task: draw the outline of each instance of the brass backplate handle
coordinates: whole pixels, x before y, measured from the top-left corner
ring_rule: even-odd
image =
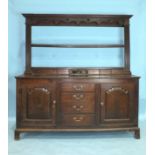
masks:
[[[78,106],[76,105],[71,106],[76,110],[79,111],[83,108],[85,107],[82,105]]]
[[[73,120],[77,122],[79,122],[83,120],[83,117],[73,117]]]
[[[84,97],[84,95],[82,94],[73,94],[73,98],[75,98],[77,100],[83,99]]]
[[[77,91],[82,91],[84,87],[83,85],[74,85],[73,88]]]

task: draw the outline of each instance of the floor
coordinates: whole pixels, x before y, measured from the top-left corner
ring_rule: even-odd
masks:
[[[92,133],[91,132],[85,133],[30,133],[22,134],[21,136],[21,140],[17,141],[14,140],[15,121],[9,121],[9,155],[145,155],[145,121],[141,119],[140,123],[141,133],[141,139],[137,140],[133,138],[133,133],[131,132],[110,132],[102,133],[104,132]]]

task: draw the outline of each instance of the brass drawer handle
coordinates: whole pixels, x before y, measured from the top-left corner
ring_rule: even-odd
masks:
[[[80,107],[81,109],[85,107],[83,106],[82,104]]]
[[[82,115],[81,117],[73,117],[73,120],[77,122],[79,122],[83,120],[83,119]]]
[[[74,85],[73,87],[76,91],[80,91],[83,90],[84,86],[82,85]]]
[[[83,99],[84,97],[84,95],[82,94],[73,94],[73,98],[75,98],[77,100]]]
[[[78,107],[75,105],[72,107],[75,109]]]
[[[56,104],[56,100],[53,100],[53,104]]]
[[[85,107],[83,105],[79,106],[74,105],[73,108],[78,111],[79,111],[83,108]]]

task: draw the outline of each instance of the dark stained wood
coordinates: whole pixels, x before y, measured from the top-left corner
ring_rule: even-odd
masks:
[[[66,92],[68,93],[62,92],[61,94],[61,98],[62,102],[66,103],[69,102],[74,102],[72,103],[76,102],[80,103],[78,102],[84,102],[84,103],[88,102],[88,104],[91,104],[91,102],[94,102],[94,93],[90,93],[82,92],[79,93],[75,92],[77,93],[72,92],[74,93],[70,93]]]
[[[66,48],[125,48],[124,58],[125,64],[124,63],[124,68],[130,70],[130,58],[129,29],[129,18],[133,16],[129,15],[101,15],[76,14],[23,14],[26,19],[26,69],[25,74],[38,74],[38,73],[43,74],[47,71],[41,72],[43,71],[35,73],[36,69],[32,71],[31,58],[31,48],[34,47],[45,47]],[[34,26],[98,26],[103,27],[105,26],[124,27],[124,32],[125,44],[89,44],[83,44],[78,45],[70,44],[31,44],[31,27]],[[49,69],[53,70],[53,67]],[[56,70],[61,70],[61,68],[60,68]],[[46,74],[49,74],[48,71]]]
[[[134,132],[134,136],[136,139],[140,139],[140,129],[138,129],[134,131],[135,133]]]
[[[95,118],[94,115],[90,114],[66,114],[62,116],[62,125],[65,126],[71,126],[69,127],[73,126],[72,127],[80,126],[84,127],[82,126],[93,126],[95,122]]]
[[[32,75],[45,75],[43,76],[48,75],[67,75],[72,76],[73,74],[72,75],[72,70],[83,70],[83,69],[87,71],[87,74],[84,76],[95,75],[131,75],[131,73],[129,69],[125,69],[120,67],[118,69],[117,67],[113,68],[103,68],[105,67],[99,68],[82,68],[84,69],[78,68],[55,68],[39,67],[31,67],[31,71]],[[80,76],[82,75],[80,74],[79,74]]]
[[[42,128],[40,129],[35,128],[37,129],[32,128],[26,129],[27,128],[21,129],[16,129],[17,132],[87,132],[91,131],[94,132],[109,131],[136,131],[140,129],[136,127],[130,127],[124,128],[126,127],[122,128],[98,128],[100,127],[96,128],[92,127],[94,128],[87,127],[83,128],[68,128],[64,127],[66,128],[60,128],[50,129],[46,129]]]
[[[95,113],[95,100],[90,101],[92,102],[68,102],[64,103],[63,101],[61,102],[62,106],[61,109],[62,107],[62,112],[65,114],[70,113],[70,114],[85,113]]]
[[[31,25],[27,24],[26,25],[26,55],[25,53],[26,57],[26,61],[24,62],[26,62],[25,66],[26,66],[25,74],[30,74],[31,72]]]
[[[20,133],[27,132],[59,132],[63,131],[68,132],[73,131],[78,132],[95,131],[93,132],[106,131],[133,131],[136,139],[140,139],[140,130],[138,126],[139,78],[139,77],[131,75],[130,66],[129,19],[132,15],[89,15],[41,14],[23,14],[26,18],[26,66],[24,75],[18,76],[16,78],[16,123],[15,138],[17,141],[20,137]],[[78,66],[73,68],[63,68],[31,67],[31,47],[55,47],[60,48],[64,47],[71,48],[104,48],[125,47],[125,67],[115,67],[106,68],[102,67],[98,68],[79,68]],[[54,45],[48,44],[31,44],[31,26],[35,26],[111,26],[125,27],[124,31],[125,45],[86,45],[59,44]]]
[[[127,19],[124,29],[124,37],[125,41],[124,39],[125,43],[125,50],[124,53],[125,51],[124,56],[125,64],[125,68],[130,69],[130,33],[129,26],[129,22]]]
[[[17,78],[17,90],[20,90],[19,88],[23,88],[18,93],[17,110],[18,113],[17,118],[18,124],[17,128],[24,128],[33,129],[31,128],[40,129],[52,129],[56,128],[58,129],[62,129],[66,126],[74,127],[78,126],[81,127],[86,126],[90,126],[96,128],[106,128],[108,129],[121,127],[122,128],[138,127],[138,113],[137,109],[138,101],[137,103],[138,94],[136,94],[138,86],[138,78],[126,77],[108,78],[98,78],[100,79],[90,78],[90,79],[86,77],[81,79],[68,77],[69,78],[47,79],[42,77],[41,80],[39,77],[31,78],[31,76],[25,79],[25,77]],[[52,110],[54,114],[50,119],[45,115],[39,114],[41,115],[36,115],[36,111],[38,114],[38,110],[32,109],[38,105],[36,104],[30,111],[34,112],[33,117],[29,118],[27,116],[26,104],[31,101],[27,101],[27,97],[24,96],[24,92],[33,89],[34,92],[36,87],[39,88],[45,88],[53,94],[53,98],[51,98],[52,101],[56,100],[54,108],[58,110]],[[40,94],[38,97],[44,96],[44,103],[42,103],[44,107],[41,111],[44,114],[44,108],[46,109],[49,106],[46,106],[49,96],[44,91],[38,92],[38,90],[34,93],[32,93],[34,102],[38,100],[36,94]],[[106,107],[101,105],[102,99],[104,99],[105,104],[108,108],[104,109]],[[117,103],[116,110],[114,104],[118,100],[121,104]],[[105,97],[104,93],[109,93],[110,96]],[[78,86],[78,90],[73,88],[74,85]],[[80,88],[82,83],[84,87]],[[76,120],[73,120],[73,117],[76,117]],[[79,117],[83,116],[84,118]],[[56,88],[55,83],[57,86]]]
[[[15,135],[14,136],[15,140],[19,140],[20,138],[20,132],[16,130],[15,131]]]
[[[121,48],[126,47],[122,44],[31,44],[31,47],[48,47],[63,48]]]
[[[134,124],[135,122],[134,118],[135,118],[133,111],[136,111],[137,102],[135,102],[135,94],[133,93],[136,88],[137,83],[135,83],[136,81],[131,83],[131,82],[126,81],[126,84],[125,82],[120,84],[116,83],[110,84],[112,83],[106,83],[101,85],[101,123],[105,124],[104,125],[112,123],[118,123],[125,122],[130,124]]]
[[[74,114],[75,113],[95,113],[95,94],[93,93],[63,93],[62,91],[61,98],[61,103],[62,113],[68,114],[70,113]]]
[[[20,91],[19,95],[17,99],[17,113],[18,111],[17,119],[18,121],[17,128],[19,128],[22,126],[28,126],[30,127],[36,125],[34,126],[39,127],[43,125],[48,126],[55,126],[56,104],[56,100],[55,89],[56,86],[54,81],[49,82],[48,80],[26,80],[22,81],[16,83],[20,83],[20,89],[18,88],[18,84],[17,86],[17,90],[19,89]]]
[[[92,17],[94,18],[98,18],[96,17],[101,18],[117,18],[115,19],[119,18],[123,18],[126,19],[127,17],[127,19],[132,17],[132,15],[118,14],[110,15],[112,14],[23,14],[24,17],[29,18],[34,18],[32,19],[41,18],[56,18],[54,17],[59,18],[64,18],[62,17],[67,18],[65,17],[72,18],[79,18],[77,17],[88,18],[86,17],[90,18]]]
[[[27,93],[27,118],[30,119],[50,119],[51,115],[52,115],[51,112],[52,107],[51,106],[51,94],[50,90],[46,89],[48,88],[37,87],[35,88],[30,88]]]
[[[27,128],[29,129],[25,128],[17,129],[15,131],[15,140],[19,140],[20,138],[20,133],[24,133],[27,132],[25,133],[34,132],[38,132],[42,133],[47,132],[67,132],[65,133],[70,132],[115,132],[113,131],[117,132],[124,131],[130,132],[128,131],[132,132],[131,131],[135,133],[134,135],[136,139],[140,139],[140,129],[136,127],[129,127],[117,128],[119,127],[115,128],[99,128],[99,127],[97,128],[93,127],[93,128],[90,126],[85,126],[84,128],[80,127],[76,127],[72,128],[74,127],[67,128],[69,127],[61,128],[52,128],[54,129],[47,128],[49,129],[43,128],[38,129],[40,128],[33,129],[35,128]]]
[[[130,15],[97,15],[77,14],[40,14],[23,14],[26,18],[27,19],[27,23],[32,25],[35,26],[35,25],[38,26],[102,26],[119,27],[123,27],[125,23],[125,20],[130,18],[132,16]]]
[[[61,86],[61,91],[72,92],[79,92],[84,91],[91,92],[95,90],[95,84],[85,83],[63,83]]]

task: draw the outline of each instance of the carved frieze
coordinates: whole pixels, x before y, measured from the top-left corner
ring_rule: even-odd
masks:
[[[88,16],[90,17],[85,16],[81,17],[76,16],[74,17],[70,17],[64,16],[60,17],[54,16],[44,17],[39,17],[35,18],[30,16],[27,20],[26,23],[32,25],[43,25],[60,26],[118,26],[122,27],[126,25],[128,20],[129,19],[125,20],[127,19],[119,17],[118,18],[102,17],[94,17]]]

